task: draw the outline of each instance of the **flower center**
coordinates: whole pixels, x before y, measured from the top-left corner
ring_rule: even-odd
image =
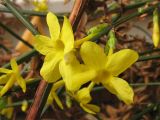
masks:
[[[64,47],[65,47],[62,41],[58,40],[56,42],[56,49],[62,51],[60,50],[64,51]]]
[[[101,71],[97,71],[97,75],[95,79],[93,81],[97,83],[99,83],[103,81],[105,81],[109,79],[110,79],[111,75],[111,73],[106,70],[99,70]]]

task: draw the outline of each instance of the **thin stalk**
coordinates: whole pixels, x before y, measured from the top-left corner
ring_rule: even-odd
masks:
[[[23,39],[17,34],[8,27],[2,23],[0,21],[0,26],[7,31],[16,38],[22,42],[27,46],[32,49],[34,47],[32,45]]]
[[[136,3],[125,6],[124,6],[123,10],[126,11],[130,10],[131,9],[138,8],[145,5],[146,3],[154,1],[152,0],[146,0],[144,1],[136,2]]]
[[[149,13],[153,12],[153,10],[160,4],[156,4],[158,5],[151,6],[145,9],[140,12],[138,11],[129,15],[124,17],[120,19],[114,23],[113,22],[113,26],[117,26],[133,18],[141,15],[145,13]]]
[[[35,49],[32,49],[32,50],[23,54],[16,59],[17,63],[20,64],[28,60],[32,57],[39,54],[38,53]],[[6,64],[1,67],[7,68],[10,68],[11,65],[10,62]]]
[[[160,82],[151,82],[149,83],[129,83],[129,85],[133,87],[146,86],[160,86]],[[106,88],[102,86],[97,86],[99,87],[95,87],[91,90],[94,91],[98,91],[106,89]]]
[[[20,10],[23,15],[28,15],[33,16],[31,15],[36,16],[46,17],[47,13],[48,12],[40,12],[29,10],[25,10],[19,9],[19,12]],[[12,13],[13,12],[9,9],[5,8],[0,8],[0,12]]]
[[[24,16],[23,16],[21,12],[19,11],[18,10],[16,7],[14,7],[13,3],[9,0],[3,0],[2,4],[3,2],[3,6],[4,5],[10,10],[11,10],[13,14],[17,17],[17,19],[21,21],[26,27],[27,28],[31,31],[33,35],[35,35],[39,34],[39,33],[29,21],[30,20],[26,20],[28,19]]]
[[[23,101],[20,101],[13,103],[5,106],[4,108],[13,107],[21,106],[23,103]],[[33,101],[34,100],[27,100],[27,101],[30,105]]]
[[[11,50],[10,50],[5,46],[1,44],[0,43],[0,48],[4,49],[7,53],[11,53]]]
[[[127,16],[125,16],[122,18],[121,18],[115,22],[114,21],[112,25],[110,25],[104,29],[93,36],[92,36],[91,40],[94,41],[101,37],[102,36],[106,34],[108,34],[108,33],[113,27],[117,27],[117,26],[130,20],[134,18],[143,14],[153,12],[154,8],[158,6],[159,4],[160,6],[160,3],[158,4],[145,9],[140,12],[138,11]]]
[[[153,111],[154,108],[160,105],[160,104],[152,104],[146,108],[142,110],[143,111],[133,115],[131,119],[132,120],[138,120],[142,119],[143,115],[152,111]]]
[[[141,56],[147,54],[155,52],[160,52],[160,48],[155,49],[147,50],[138,54],[141,55]]]
[[[151,56],[140,56],[137,62],[150,60],[156,59],[160,59],[160,55],[153,55]]]
[[[46,17],[46,16],[48,12],[42,12],[30,10],[25,10],[19,9],[17,10],[22,11],[20,12],[24,15],[35,16]],[[0,12],[12,13],[12,11],[6,8],[0,8]],[[61,15],[57,15],[57,16],[59,19],[63,19],[63,16]]]
[[[131,4],[123,6],[117,7],[113,9],[111,8],[113,7],[109,7],[107,11],[107,13],[118,13],[123,12],[123,13],[129,10],[132,10],[140,7],[145,5],[147,3],[153,1],[151,0],[144,0],[146,1],[142,1]]]

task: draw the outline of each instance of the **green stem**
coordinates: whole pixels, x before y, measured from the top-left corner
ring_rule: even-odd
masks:
[[[151,82],[149,83],[129,83],[129,85],[133,87],[144,86],[160,86],[160,82]],[[106,88],[102,86],[97,86],[99,87],[95,87],[91,90],[95,91],[104,90]]]
[[[160,59],[160,55],[153,55],[151,56],[140,56],[137,62],[150,60],[156,59]]]
[[[34,49],[30,50],[32,51],[27,52],[24,54],[20,56],[16,59],[17,63],[19,64],[30,59],[32,56],[38,55],[38,52]],[[7,68],[10,68],[11,65],[10,62],[6,64],[1,67]]]
[[[125,12],[129,10],[134,10],[132,9],[138,8],[145,5],[147,3],[153,1],[151,0],[144,0],[146,1],[142,1],[131,4],[125,6],[119,7],[115,7],[117,8],[112,9],[112,7],[109,7],[107,13],[114,13],[112,12],[116,13],[115,12],[121,13],[120,12]],[[122,11],[120,11],[120,10],[121,10]]]
[[[24,15],[35,16],[46,17],[46,16],[48,12],[41,12],[30,10],[25,10],[19,9],[17,10],[22,11],[20,12]],[[12,13],[12,11],[6,8],[0,8],[0,12]],[[63,16],[62,15],[58,15],[57,16],[59,19],[63,19]]]
[[[47,13],[48,12],[40,12],[29,10],[23,10],[19,9],[19,12],[20,10],[23,15],[26,14],[24,15],[28,15],[33,16],[31,15],[36,16],[46,17]],[[0,8],[0,12],[12,13],[13,12],[9,9],[5,8]]]
[[[114,24],[107,26],[109,27],[107,27],[103,29],[93,36],[92,36],[91,40],[94,41],[101,37],[102,36],[106,34],[108,34],[108,33],[113,27],[117,27],[117,26],[130,20],[145,13],[153,12],[154,8],[158,6],[160,3],[158,4],[145,9],[140,12],[138,11],[129,15],[122,18],[121,18],[115,22],[112,23]]]
[[[23,103],[23,101],[20,101],[13,103],[5,106],[4,108],[13,107],[21,106]],[[33,103],[33,100],[28,100],[26,101],[30,104]]]
[[[140,12],[138,11],[129,15],[124,17],[120,19],[114,23],[113,22],[113,26],[117,26],[133,18],[141,15],[145,13],[149,13],[153,12],[153,10],[160,4],[156,4],[158,5],[150,6],[150,7],[145,9]]]
[[[154,108],[160,105],[160,104],[152,104],[146,108],[142,110],[142,112],[137,113],[139,114],[134,114],[132,118],[130,119],[133,120],[138,120],[142,119],[143,115],[152,111],[153,111]]]
[[[159,52],[160,50],[160,48],[155,49],[147,50],[138,54],[141,55],[141,56],[147,54],[155,52]]]
[[[7,53],[11,53],[11,51],[6,47],[2,44],[0,44],[0,47],[6,51]]]
[[[136,3],[128,5],[123,8],[124,11],[127,11],[131,9],[131,10],[135,8],[138,8],[145,5],[147,3],[152,1],[154,0],[146,0],[144,1],[136,2]]]
[[[33,46],[29,43],[27,42],[23,39],[17,34],[8,27],[2,23],[0,21],[0,26],[7,31],[16,38],[22,42],[26,45],[31,48],[33,48]]]
[[[36,35],[40,33],[34,28],[34,26],[27,20],[28,19],[24,17],[20,11],[17,11],[19,10],[15,7],[14,6],[10,0],[3,0],[3,5],[5,5],[8,9],[12,11],[12,12],[25,26],[31,31],[33,35]]]

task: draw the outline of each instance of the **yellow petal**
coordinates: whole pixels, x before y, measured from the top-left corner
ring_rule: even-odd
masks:
[[[16,73],[20,70],[19,69],[16,61],[13,57],[10,62],[11,63],[11,67],[14,72]]]
[[[74,48],[79,48],[83,42],[84,43],[86,41],[88,41],[92,39],[95,34],[89,34],[89,35],[81,39],[76,40],[74,46],[76,47]]]
[[[6,84],[8,81],[11,74],[7,74],[0,76],[0,84]]]
[[[4,68],[0,68],[0,73],[10,73],[14,71]]]
[[[52,51],[54,51],[54,43],[55,42],[51,41],[51,39],[45,36],[41,35],[36,35],[35,38],[34,46],[36,50],[40,52],[41,54],[45,55]]]
[[[51,91],[55,91],[59,88],[63,86],[65,84],[63,80],[60,80],[55,83],[54,84]]]
[[[159,13],[158,9],[155,9],[153,13],[153,33],[152,37],[153,41],[155,47],[158,47],[160,39],[160,34],[159,21]]]
[[[83,88],[81,89],[76,93],[75,97],[78,102],[79,100],[79,103],[86,104],[90,102],[92,98],[91,99],[90,90],[87,88]]]
[[[54,40],[54,41],[59,39],[60,31],[60,26],[57,18],[53,13],[49,12],[47,15],[47,18],[46,18],[50,33],[51,39]]]
[[[6,108],[2,109],[0,114],[4,115],[5,116],[9,119],[11,119],[11,116],[12,118],[14,108],[12,107],[8,107],[10,108]],[[12,100],[11,97],[8,97],[7,100],[7,104],[10,105],[12,104]]]
[[[139,59],[137,58],[139,57],[137,52],[133,50],[127,49],[123,49],[125,50],[120,50],[120,51],[113,54],[109,56],[107,61],[106,68],[104,68],[112,74],[112,75],[117,76],[127,69],[128,68]]]
[[[12,75],[6,84],[1,90],[0,92],[0,96],[3,96],[13,85],[15,81],[15,76]]]
[[[87,67],[79,63],[79,62],[75,56],[74,54],[70,55],[69,54],[70,59],[69,62],[70,60],[69,64],[67,61],[67,63],[65,62],[66,60],[61,61],[59,68],[64,81],[65,81],[65,85],[67,89],[68,90],[74,92],[78,90],[82,85],[86,83],[92,79],[96,76],[96,72],[93,70],[91,70],[87,69]]]
[[[53,98],[54,98],[58,106],[62,109],[63,109],[63,107],[62,103],[56,93],[51,93],[53,94]]]
[[[16,76],[18,77],[16,78],[19,85],[22,89],[25,94],[26,90],[26,81],[21,77],[22,76],[17,74]]]
[[[70,76],[66,79],[65,80],[67,89],[70,91],[74,92],[78,90],[81,86],[90,81],[92,80],[90,79],[92,79],[96,76],[96,72],[93,70],[87,70],[85,71],[84,71],[80,73],[78,73],[72,76],[73,77]]]
[[[53,86],[52,89],[48,97],[47,101],[47,105],[51,105],[53,102],[54,99],[55,101],[60,108],[63,109],[63,107],[62,103],[56,93],[53,89]]]
[[[42,67],[40,71],[41,76],[48,82],[55,82],[59,79],[60,79],[61,76],[59,72],[59,63],[63,56],[61,53],[56,53],[58,54],[52,53],[48,53],[50,54],[47,54],[44,60],[43,66]]]
[[[99,69],[103,69],[106,62],[106,58],[107,58],[104,52],[104,51],[100,46],[93,42],[87,41],[88,42],[84,42],[81,47],[80,52],[82,58],[84,63],[89,66],[89,67],[97,70]]]
[[[26,111],[28,107],[28,103],[27,100],[24,100],[22,103],[21,109],[23,112],[27,112]]]
[[[51,93],[50,93],[47,99],[46,105],[51,105],[53,101],[54,98],[52,97]]]
[[[100,108],[98,106],[91,104],[84,104],[80,103],[80,105],[83,109],[85,111],[91,114],[95,114],[100,111]]]
[[[107,80],[102,83],[106,89],[112,93],[113,94],[114,94],[121,100],[127,104],[129,104],[133,103],[133,99],[134,93],[132,89],[126,81],[120,78],[116,77],[112,77],[110,80]]]
[[[72,28],[70,23],[68,19],[64,16],[64,20],[63,25],[61,32],[61,38],[60,39],[63,43],[65,47],[64,52],[65,53],[69,52],[70,51],[74,48],[74,37]]]

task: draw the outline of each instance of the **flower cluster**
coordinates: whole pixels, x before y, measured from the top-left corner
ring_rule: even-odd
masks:
[[[26,82],[22,77],[19,70],[18,66],[15,59],[11,59],[11,66],[12,70],[4,68],[0,68],[0,74],[1,72],[0,80],[0,84],[5,86],[1,86],[0,92],[0,96],[3,96],[13,85],[17,82],[20,87],[22,88],[23,92],[26,92]]]
[[[138,54],[134,51],[129,49],[124,49],[119,51],[115,53],[111,53],[107,55],[105,54],[104,49],[97,44],[93,42],[89,41],[85,41],[85,42],[81,44],[80,48],[75,47],[74,37],[71,25],[68,19],[65,16],[64,19],[62,29],[60,27],[57,17],[53,13],[49,12],[46,18],[50,33],[50,37],[39,35],[35,35],[35,41],[34,45],[35,49],[45,56],[43,65],[40,71],[41,76],[48,82],[54,82],[51,92],[48,98],[48,104],[51,104],[54,98],[56,102],[63,110],[63,106],[60,100],[56,94],[56,90],[61,86],[65,86],[67,94],[77,101],[83,109],[87,112],[94,114],[100,110],[98,106],[91,104],[92,98],[90,94],[95,85],[102,85],[110,92],[115,95],[121,100],[127,104],[133,103],[133,99],[134,93],[132,89],[126,81],[118,77],[119,73],[120,74],[128,68],[135,62],[136,62],[138,58]],[[62,80],[58,79],[62,78]]]

